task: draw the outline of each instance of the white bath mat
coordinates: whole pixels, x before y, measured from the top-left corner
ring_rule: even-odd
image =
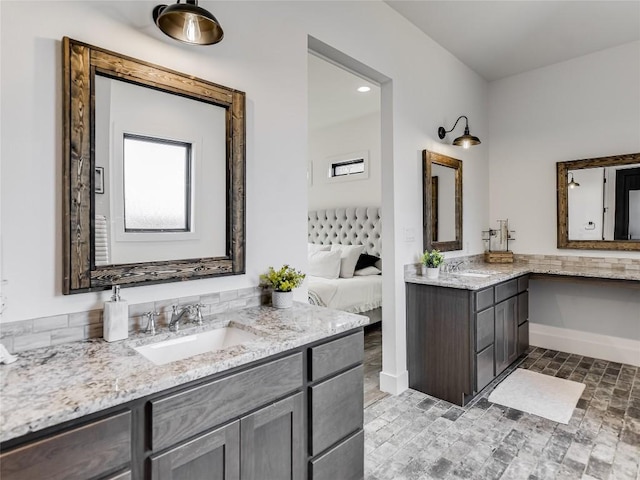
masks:
[[[559,423],[568,424],[574,409],[585,387],[584,384],[542,374],[524,369],[518,368],[501,382],[489,396],[487,401],[543,417]]]

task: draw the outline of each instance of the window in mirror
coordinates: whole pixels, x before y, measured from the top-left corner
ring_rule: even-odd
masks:
[[[192,145],[188,143],[124,134],[124,173],[123,177],[124,205],[124,222],[125,232],[187,232],[191,230],[190,212],[191,208],[191,161]]]
[[[332,164],[331,171],[331,176],[334,177],[340,176],[351,175],[362,173],[365,171],[365,164],[364,159],[349,160],[351,161],[337,162]]]

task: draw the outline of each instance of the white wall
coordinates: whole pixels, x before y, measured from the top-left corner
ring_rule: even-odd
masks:
[[[491,219],[508,218],[517,239],[511,246],[515,253],[640,258],[640,252],[577,250],[556,249],[556,162],[638,152],[640,148],[640,42],[634,42],[494,82],[489,85],[490,113],[490,215]],[[599,282],[564,283],[547,280],[532,281],[530,296],[530,320],[534,323],[590,332],[621,338],[629,338],[629,329],[637,330],[640,323],[640,297],[632,286],[603,287]],[[609,296],[616,289],[619,295]]]
[[[510,226],[517,234],[513,247],[514,252],[533,254],[590,255],[640,258],[640,252],[573,251],[556,249],[556,162],[640,152],[640,42],[634,42],[493,82],[489,86],[490,137],[490,220],[509,218]]]
[[[383,87],[383,128],[388,132],[383,148],[383,196],[385,277],[384,312],[384,359],[385,389],[402,389],[406,384],[405,292],[402,265],[416,261],[422,246],[421,150],[426,148],[464,160],[464,238],[470,254],[482,252],[480,232],[488,223],[488,127],[486,82],[382,2],[201,2],[222,22],[226,39],[212,47],[188,47],[163,36],[152,23],[151,12],[157,2],[55,2],[1,1],[1,114],[3,277],[9,281],[3,290],[9,301],[3,322],[98,308],[108,296],[108,292],[62,296],[61,291],[62,160],[61,155],[61,36],[66,36],[124,54],[162,65],[247,92],[247,275],[131,288],[122,293],[132,304],[255,285],[266,266],[287,263],[304,268],[306,261],[306,220],[307,200],[306,163],[299,160],[307,156],[307,48],[309,35],[356,59],[392,80]],[[468,116],[483,144],[466,151],[439,142],[436,136],[438,125],[450,126],[461,113]],[[304,301],[306,291],[299,289],[296,297]],[[15,19],[30,18],[27,23]]]
[[[603,180],[604,168],[599,168],[575,170],[570,171],[574,180],[580,186],[567,189],[568,199],[568,239],[573,240],[603,240],[603,203],[604,185]]]
[[[380,112],[321,128],[309,130],[309,158],[312,170],[312,184],[308,191],[309,210],[313,210],[352,206],[381,206],[381,163]],[[339,182],[333,182],[327,181],[327,166],[329,158],[360,151],[368,151],[368,177],[363,179]]]

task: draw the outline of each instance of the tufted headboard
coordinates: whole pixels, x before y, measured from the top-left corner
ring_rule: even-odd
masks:
[[[313,211],[308,212],[308,242],[315,244],[365,245],[365,253],[381,257],[381,220],[379,207],[347,207]]]

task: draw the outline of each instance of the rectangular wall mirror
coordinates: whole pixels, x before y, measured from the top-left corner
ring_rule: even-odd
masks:
[[[640,250],[640,153],[630,154],[562,162],[557,163],[557,219],[558,225],[557,248],[619,250]]]
[[[424,150],[423,155],[423,245],[425,250],[437,249],[441,251],[462,250],[462,161],[454,158]]]
[[[64,294],[106,289],[116,284],[126,286],[244,273],[245,185],[245,93],[76,41],[63,38],[64,78],[64,205],[65,211]]]

